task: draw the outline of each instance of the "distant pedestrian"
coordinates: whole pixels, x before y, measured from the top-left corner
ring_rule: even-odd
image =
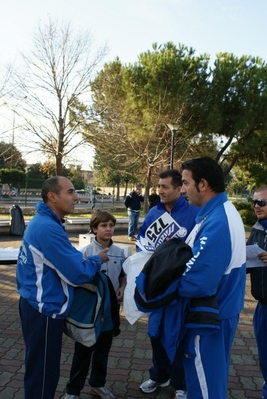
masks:
[[[150,209],[155,206],[157,205],[160,200],[160,196],[156,193],[156,189],[154,188],[152,188],[151,193],[148,198],[149,205],[149,209]]]
[[[140,185],[136,185],[134,190],[132,191],[127,195],[124,203],[127,209],[129,218],[128,233],[128,239],[132,241],[136,241],[135,232],[137,228],[139,219],[141,206],[141,202],[144,202],[144,198],[141,193],[141,187]]]

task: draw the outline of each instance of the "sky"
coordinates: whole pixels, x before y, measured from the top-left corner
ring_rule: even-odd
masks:
[[[152,49],[152,43],[163,44],[171,40],[175,45],[182,44],[195,49],[197,55],[206,53],[210,55],[212,64],[218,53],[223,52],[232,53],[236,56],[248,55],[257,56],[267,62],[267,0],[41,0],[0,0],[0,14],[1,18],[0,29],[0,41],[1,67],[7,62],[18,63],[20,51],[25,54],[32,48],[32,33],[40,23],[46,23],[49,18],[63,22],[71,22],[72,27],[76,32],[89,30],[93,36],[95,47],[101,47],[107,43],[109,51],[103,62],[109,62],[118,57],[123,64],[138,62],[138,55]],[[87,150],[83,150],[85,158],[83,167],[87,168],[92,164],[91,155]],[[0,119],[3,114],[3,109],[0,104]]]

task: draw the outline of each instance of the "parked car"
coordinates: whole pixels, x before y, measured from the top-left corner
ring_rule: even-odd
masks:
[[[75,190],[76,194],[77,194],[79,199],[78,202],[79,203],[91,203],[91,198],[90,193],[84,190]]]

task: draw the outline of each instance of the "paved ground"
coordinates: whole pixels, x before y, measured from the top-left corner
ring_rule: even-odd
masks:
[[[117,399],[131,399],[135,398],[144,399],[163,399],[172,398],[172,391],[168,388],[160,389],[149,395],[143,394],[139,389],[139,383],[148,378],[148,370],[151,364],[151,351],[149,341],[146,334],[147,328],[146,319],[141,319],[133,325],[129,324],[122,314],[121,321],[121,335],[114,340],[109,359],[109,364],[107,380],[107,385],[112,391]],[[15,286],[15,265],[0,265],[0,372],[0,399],[23,399],[24,346],[20,326],[18,311],[18,297]],[[231,358],[228,399],[261,399],[262,377],[258,367],[257,352],[252,325],[252,320],[255,302],[250,293],[250,285],[248,280],[247,287],[245,306],[241,316],[232,351]],[[63,399],[65,386],[68,379],[73,349],[73,342],[65,336],[63,346],[61,364],[61,375],[55,399]],[[20,243],[20,237],[0,236],[0,247],[18,247]],[[133,244],[128,242],[126,232],[117,232],[114,241],[124,243]],[[80,399],[95,398],[89,394],[89,389],[85,387]],[[78,245],[78,234],[72,233],[70,238],[74,245]]]

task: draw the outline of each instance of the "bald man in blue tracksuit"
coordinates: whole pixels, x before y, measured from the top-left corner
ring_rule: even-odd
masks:
[[[239,214],[233,205],[228,201],[225,191],[224,178],[222,169],[214,160],[208,157],[191,159],[182,164],[182,191],[192,205],[197,205],[202,207],[196,219],[196,225],[186,241],[192,248],[193,256],[187,263],[185,272],[181,278],[178,292],[181,297],[190,298],[198,298],[216,295],[218,303],[220,320],[220,329],[208,330],[199,328],[191,329],[187,328],[182,344],[183,361],[185,370],[188,399],[226,399],[231,348],[236,330],[240,312],[244,305],[246,274],[246,256],[244,227]]]

